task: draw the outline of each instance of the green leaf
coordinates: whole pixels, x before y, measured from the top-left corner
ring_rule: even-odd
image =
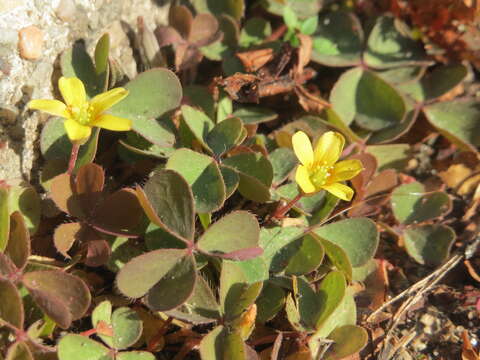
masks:
[[[207,12],[217,16],[224,14],[228,15],[234,18],[238,21],[242,18],[244,14],[245,8],[244,0],[226,0],[222,1],[212,0],[193,0],[192,2],[195,9],[198,13],[202,13]]]
[[[217,164],[212,158],[203,154],[184,148],[175,151],[170,157],[166,165],[167,169],[175,170],[184,178],[191,187],[195,204],[196,211],[200,213],[207,213],[215,211],[221,208],[225,200],[225,185],[221,174]]]
[[[163,311],[170,310],[179,306],[189,299],[193,292],[196,280],[196,264],[193,256],[189,255],[184,257],[167,273],[158,281],[148,293],[145,300],[146,304],[153,310],[158,311]],[[166,250],[157,250],[160,251],[168,251]]]
[[[10,214],[18,210],[23,216],[26,227],[31,234],[35,233],[40,223],[41,207],[40,198],[34,187],[22,182],[17,185],[11,186],[8,192],[8,205]]]
[[[116,284],[119,290],[125,295],[129,297],[136,298],[142,297],[156,284],[174,269],[187,255],[186,250],[180,249],[161,249],[146,253],[135,258],[123,266],[117,275]]]
[[[374,133],[368,138],[367,142],[370,144],[378,144],[390,142],[398,138],[409,131],[417,119],[419,114],[415,109],[410,109],[407,113],[404,120],[400,123],[392,127],[381,130]],[[399,144],[390,144],[394,147]]]
[[[328,257],[331,262],[337,269],[343,273],[348,282],[352,282],[352,273],[353,269],[349,258],[346,252],[341,247],[334,243],[322,238],[318,238],[323,246],[325,253]]]
[[[127,352],[121,352],[117,354],[115,359],[118,360],[154,360],[156,359],[154,355],[148,352],[144,351],[131,351]]]
[[[268,228],[262,227],[260,234],[260,244],[264,251],[263,255],[261,256],[270,272],[277,273],[283,271],[289,260],[291,255],[291,254],[283,250],[288,248],[289,244],[302,237],[304,233],[305,229],[299,227],[290,227],[278,227]]]
[[[429,122],[443,135],[449,140],[464,150],[471,151],[478,153],[478,148],[480,145],[480,114],[480,103],[472,99],[461,99],[445,102],[438,102],[424,107],[425,114]]]
[[[202,360],[246,360],[245,345],[238,332],[233,332],[227,327],[220,325],[215,328],[203,337],[199,347],[200,355]]]
[[[220,318],[220,308],[216,301],[216,297],[206,280],[202,276],[198,276],[192,295],[185,303],[173,310],[167,311],[166,314],[175,318],[197,325],[210,323]]]
[[[412,82],[399,86],[400,90],[404,91],[409,94],[418,102],[422,102],[432,100],[441,96],[447,93],[461,83],[467,75],[467,68],[463,65],[446,65],[437,67],[430,73],[417,82]]]
[[[292,255],[285,270],[285,275],[305,275],[313,271],[318,268],[322,261],[325,253],[323,246],[316,238],[309,235],[307,235],[302,238],[290,244],[289,248],[295,246],[296,250]]]
[[[298,285],[298,292],[296,302],[297,302],[300,319],[301,323],[307,330],[312,331],[315,329],[318,316],[322,305],[320,301],[322,300],[307,281],[303,278],[299,277],[297,281]]]
[[[315,15],[313,16],[308,18],[303,21],[300,26],[300,32],[305,35],[311,35],[317,30],[318,22],[318,17],[319,16]]]
[[[30,349],[26,342],[22,341],[18,341],[9,347],[5,360],[34,360],[34,358]]]
[[[270,320],[275,317],[278,312],[281,311],[285,304],[286,294],[284,290],[280,287],[274,284],[265,281],[262,291],[256,301],[257,309],[257,316],[256,320],[262,324]]]
[[[306,329],[301,322],[300,314],[296,304],[291,293],[290,292],[287,296],[285,303],[285,310],[287,317],[288,321],[293,328],[294,329],[299,332],[303,332],[304,333],[308,331],[310,329]]]
[[[404,170],[407,165],[408,161],[411,157],[411,146],[408,144],[389,144],[387,145],[373,145],[367,146],[367,152],[375,156],[377,163],[377,171],[380,172],[387,169],[396,169],[401,171]]]
[[[210,119],[214,118],[215,114],[215,102],[211,93],[206,86],[192,84],[187,86],[183,88],[184,96],[187,100],[187,103],[197,107],[201,108]]]
[[[137,312],[127,307],[120,307],[113,312],[111,322],[113,329],[113,348],[120,350],[125,349],[133,345],[141,336],[143,328],[143,324]]]
[[[309,342],[310,347],[313,355],[318,351],[318,340],[322,341],[326,337],[335,329],[342,326],[347,325],[355,325],[357,317],[356,304],[354,299],[352,295],[347,293],[344,297],[343,300],[332,314],[328,318],[324,323],[312,336]]]
[[[314,230],[315,234],[340,246],[347,254],[351,262],[352,266],[356,267],[364,264],[373,257],[377,249],[379,238],[378,230],[374,222],[367,218],[352,218],[325,225]]]
[[[365,329],[355,325],[346,325],[336,329],[329,335],[329,339],[333,341],[332,346],[327,351],[325,355],[325,360],[338,360],[343,359],[346,357],[357,353],[365,347],[368,341],[368,335]]]
[[[361,54],[363,47],[363,33],[361,24],[357,17],[352,13],[341,11],[336,11],[323,14],[318,21],[318,28],[313,37],[313,42],[312,61],[320,63],[329,66],[351,66],[361,63]]]
[[[106,33],[101,36],[96,45],[94,54],[95,64],[95,68],[98,75],[102,74],[108,70],[108,61],[110,42],[110,38],[108,33]]]
[[[426,68],[419,66],[405,66],[401,67],[376,71],[377,75],[387,82],[393,85],[402,85],[409,82],[414,82],[418,80],[422,77],[425,72]]]
[[[0,252],[3,252],[6,248],[8,244],[9,239],[10,225],[10,213],[8,203],[9,203],[8,198],[9,196],[7,187],[0,186]]]
[[[196,139],[204,146],[206,150],[211,151],[207,143],[207,137],[209,133],[214,127],[215,125],[211,119],[204,113],[187,105],[183,105],[181,108],[183,120]]]
[[[449,197],[446,193],[440,191],[436,192],[430,192],[426,193],[425,188],[421,183],[417,182],[398,186],[392,193],[391,200],[392,209],[395,216],[398,221],[406,225],[419,223],[436,218],[451,210],[451,201]]]
[[[210,149],[218,156],[222,155],[222,154],[227,152],[235,146],[241,138],[242,133],[244,128],[240,119],[235,117],[231,117],[226,119],[215,125],[215,127],[210,131],[205,140]]]
[[[69,334],[60,339],[58,346],[58,354],[59,360],[113,360],[113,355],[109,349],[99,343],[84,336],[75,334]]]
[[[245,23],[241,31],[240,35],[239,44],[243,47],[247,48],[253,45],[259,44],[267,37],[271,35],[271,26],[269,22],[262,18],[256,17],[250,17]]]
[[[65,329],[70,327],[72,321],[79,319],[84,315],[90,305],[91,297],[89,289],[83,281],[78,277],[59,270],[45,270],[45,271],[26,272],[23,277],[23,284],[42,311],[60,326]]]
[[[438,266],[448,259],[451,248],[456,238],[454,230],[448,226],[435,224],[437,225],[423,225],[411,227],[406,229],[403,235],[406,249],[410,256],[423,265]]]
[[[5,279],[0,279],[0,294],[2,294],[2,300],[0,303],[0,328],[3,324],[5,322],[19,329],[23,330],[24,322],[24,310],[22,300],[16,286],[9,281]]]
[[[368,38],[366,51],[364,54],[364,60],[367,65],[374,68],[387,68],[410,65],[428,65],[428,59],[423,49],[423,44],[419,41],[415,41],[404,33],[410,31],[403,22],[390,16],[383,16],[378,18]],[[403,27],[402,31],[398,30]]]
[[[161,148],[173,147],[175,140],[175,136],[174,131],[166,119],[162,119],[158,120],[150,118],[137,118],[132,123],[132,130],[140,135],[151,143]]]
[[[283,19],[285,23],[286,26],[290,29],[295,29],[298,27],[299,23],[296,13],[288,6],[285,6],[283,10]]]
[[[282,16],[283,9],[288,6],[296,13],[298,17],[302,19],[307,18],[319,12],[321,8],[324,4],[322,0],[287,0],[283,1],[271,0],[265,0],[260,3],[270,12],[276,15]]]
[[[110,271],[117,273],[125,264],[135,257],[142,254],[142,247],[140,247],[136,244],[131,239],[124,237],[117,237],[109,242],[111,250],[111,252],[109,259],[106,265]]]
[[[225,185],[226,191],[226,198],[228,199],[235,191],[238,187],[239,182],[240,178],[237,171],[229,167],[220,164],[219,168],[221,172]]]
[[[108,33],[105,33],[98,41],[96,45],[94,54],[95,64],[95,68],[98,79],[97,81],[100,91],[107,91],[108,87],[109,69],[109,64],[108,60],[110,44],[110,38]]]
[[[251,284],[248,284],[246,277],[237,263],[226,260],[222,261],[222,268],[220,278],[220,302],[222,311],[227,322],[237,318],[254,303],[256,299],[259,295],[262,288],[263,283],[259,282]]]
[[[346,292],[346,283],[344,275],[339,271],[332,271],[325,276],[321,282],[317,291],[317,295],[319,298],[320,309],[316,315],[316,323],[315,325],[316,329],[320,329],[334,313],[337,308],[339,307],[343,300]]]
[[[333,87],[330,96],[330,101],[334,109],[340,116],[345,124],[351,124],[354,119],[358,125],[367,130],[376,131],[400,124],[404,118],[406,111],[406,106],[403,99],[394,88],[372,72],[364,70],[360,68],[355,68],[344,73]]]
[[[245,211],[235,211],[225,216],[210,226],[200,238],[197,243],[197,247],[202,250],[213,253],[219,252],[225,254],[242,250],[253,248],[258,246],[260,228],[255,216]]]
[[[217,103],[217,109],[216,122],[219,123],[221,122],[231,115],[233,111],[233,106],[231,98],[223,91],[221,91],[220,94],[220,98],[218,102]]]
[[[166,231],[154,223],[150,223],[147,228],[145,234],[145,244],[148,250],[169,249],[175,248],[176,249],[186,249],[186,243],[170,233]]]
[[[261,257],[257,257],[249,259],[240,261],[236,261],[236,264],[243,273],[245,281],[249,284],[265,281],[269,279],[269,273],[265,263]]]
[[[291,149],[287,148],[278,148],[269,154],[269,158],[273,168],[273,184],[279,184],[285,180],[288,176],[295,168],[298,164],[298,160],[294,153]]]
[[[274,120],[278,117],[278,114],[270,109],[257,106],[241,106],[234,111],[232,115],[236,117],[240,118],[245,125],[252,124],[257,124]]]
[[[356,142],[363,141],[361,137],[354,133],[354,132],[342,119],[332,107],[329,107],[325,109],[323,114],[327,122],[332,125],[342,133],[345,135],[349,142]]]
[[[141,204],[150,220],[171,234],[185,241],[193,241],[195,226],[195,215],[194,200],[192,191],[185,179],[179,174],[173,170],[161,169],[155,171],[153,175],[147,182],[143,190],[137,186],[137,195]]]
[[[46,123],[42,130],[40,138],[40,149],[44,157],[49,160],[58,159],[69,159],[71,152],[72,144],[68,138],[63,124],[64,120],[58,117],[53,117]],[[81,146],[79,152],[75,168],[77,170],[83,165],[92,161],[95,156],[97,148],[99,129],[94,129],[90,137],[85,144]]]
[[[88,97],[91,98],[103,91],[103,84],[100,86],[92,59],[87,52],[84,44],[77,42],[74,46],[63,53],[60,58],[60,66],[64,77],[76,77],[80,79],[84,85]]]
[[[295,204],[294,209],[306,212],[306,213],[311,214],[316,211],[322,208],[326,203],[326,192],[319,192],[307,197],[303,197]],[[288,201],[292,200],[298,195],[299,191],[298,185],[295,183],[288,183],[281,186],[276,189],[276,194],[282,198]]]
[[[134,124],[137,119],[150,119],[157,118],[168,112],[172,111],[179,106],[182,96],[182,90],[179,79],[172,71],[162,68],[155,68],[141,73],[124,86],[129,92],[127,97],[112,107],[108,112],[114,115],[131,119]]]
[[[273,169],[269,160],[259,153],[243,153],[241,154],[232,156],[224,160],[223,164],[231,167],[238,171],[240,178],[240,182],[238,188],[239,192],[247,199],[258,202],[267,202],[270,198],[270,188],[273,178]]]
[[[109,300],[104,300],[96,306],[92,313],[91,317],[92,325],[95,329],[99,325],[100,321],[104,322],[107,325],[111,327],[112,325],[112,305]],[[110,347],[113,347],[113,340],[112,336],[105,335],[97,331],[97,336],[99,336],[102,341]]]

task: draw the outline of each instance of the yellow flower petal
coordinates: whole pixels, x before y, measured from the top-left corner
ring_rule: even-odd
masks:
[[[93,112],[92,116],[95,118],[97,115],[102,113],[123,99],[128,95],[128,90],[121,88],[116,88],[100,94],[96,96],[92,99],[90,103],[92,108],[93,108]]]
[[[312,147],[310,140],[306,134],[301,131],[297,131],[292,137],[292,143],[294,151],[296,155],[299,160],[303,165],[308,167],[313,163],[314,159],[314,155]]]
[[[81,80],[75,77],[69,78],[61,77],[59,80],[59,88],[62,95],[64,99],[66,104],[70,106],[80,108],[84,105],[86,101],[86,97],[85,88]]]
[[[95,120],[88,125],[99,127],[110,130],[117,131],[127,131],[131,129],[131,123],[132,123],[130,119],[122,118],[108,114],[103,114]]]
[[[316,192],[317,190],[311,181],[309,175],[308,170],[305,166],[301,165],[297,167],[295,179],[298,185],[299,185],[303,192],[307,194]]]
[[[361,172],[363,168],[361,161],[356,159],[352,159],[350,160],[344,160],[339,162],[334,165],[334,167],[331,178],[330,177],[330,182],[337,182],[341,181],[350,180]]]
[[[84,140],[89,138],[91,133],[91,127],[82,125],[72,119],[68,119],[64,121],[64,126],[68,136],[71,141],[79,141]]]
[[[58,100],[48,100],[38,99],[36,100],[31,100],[27,106],[31,109],[41,110],[42,111],[54,115],[66,118],[69,116],[66,106],[64,103]]]
[[[341,133],[330,131],[325,133],[319,138],[314,151],[314,156],[315,162],[319,163],[323,163],[330,166],[334,164],[339,158],[342,152],[345,143],[345,139]]]
[[[322,186],[323,189],[329,192],[335,196],[341,199],[346,201],[350,201],[352,198],[354,194],[354,190],[348,186],[340,183],[332,183],[334,184],[326,185]]]

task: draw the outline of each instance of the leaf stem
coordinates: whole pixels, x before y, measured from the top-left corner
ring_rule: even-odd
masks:
[[[282,207],[277,208],[274,214],[273,213],[273,218],[278,219],[279,219],[283,218],[288,211],[302,198],[304,194],[301,192],[299,192],[299,194],[284,206]]]
[[[70,175],[72,174],[74,169],[75,165],[77,159],[80,146],[81,145],[76,142],[73,142],[72,147],[71,154],[68,167],[67,173]]]

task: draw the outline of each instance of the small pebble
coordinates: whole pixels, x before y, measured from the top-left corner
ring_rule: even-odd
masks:
[[[77,11],[76,6],[74,0],[60,0],[60,2],[55,12],[56,16],[61,20],[65,22],[68,22],[74,20]]]
[[[40,58],[42,54],[43,44],[43,31],[36,26],[32,25],[24,28],[19,31],[19,41],[18,45],[20,54],[21,57],[28,60],[36,60]]]

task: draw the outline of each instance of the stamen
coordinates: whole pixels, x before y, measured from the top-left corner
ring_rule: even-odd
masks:
[[[322,163],[313,164],[311,171],[310,179],[315,186],[318,187],[325,185],[325,184],[330,176],[331,176],[331,172],[333,168],[333,166],[328,166],[325,161],[320,162]]]

